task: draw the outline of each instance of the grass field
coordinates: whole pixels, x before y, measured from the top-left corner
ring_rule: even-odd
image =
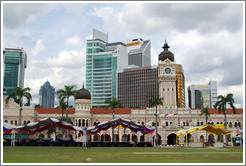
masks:
[[[243,147],[223,148],[189,148],[181,147],[169,148],[165,148],[157,147],[159,148],[145,147],[93,147],[89,149],[86,149],[82,147],[44,147],[40,146],[38,147],[18,146],[14,147],[4,146],[3,149],[3,163],[84,163],[88,162],[95,163],[243,163]]]

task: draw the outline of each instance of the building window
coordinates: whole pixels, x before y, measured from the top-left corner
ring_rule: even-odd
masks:
[[[237,122],[235,122],[234,127],[237,127]]]
[[[199,122],[197,122],[197,126],[201,125],[199,123]]]
[[[201,125],[203,125],[203,122],[201,122]]]
[[[79,127],[81,127],[81,119],[79,119]]]
[[[166,122],[166,126],[168,126],[168,122]]]
[[[231,129],[232,125],[232,122],[229,122],[229,126]]]
[[[85,120],[83,118],[82,123],[82,127],[85,127]]]
[[[6,121],[5,119],[5,123],[8,123],[7,119]]]
[[[241,127],[241,122],[238,122],[238,126]]]
[[[185,126],[185,122],[183,122],[183,126]]]

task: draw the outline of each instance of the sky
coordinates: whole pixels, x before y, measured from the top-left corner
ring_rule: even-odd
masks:
[[[170,47],[169,49],[175,56],[176,63],[182,64],[184,70],[186,95],[186,106],[188,106],[187,89],[191,84],[200,84],[205,85],[212,81],[217,81],[218,95],[225,95],[233,92],[236,108],[243,108],[244,96],[244,53],[245,35],[244,8],[243,3],[233,2],[207,3],[196,2],[189,3],[137,2],[121,3],[117,2],[101,3],[86,3],[80,2],[68,3],[60,3],[55,1],[51,3],[17,2],[12,3],[2,2],[2,40],[1,44],[2,48],[23,48],[27,54],[27,67],[25,71],[25,78],[24,87],[30,87],[33,98],[31,105],[39,104],[38,95],[40,87],[48,80],[56,90],[64,88],[64,85],[76,85],[79,90],[85,80],[86,40],[92,38],[92,34],[93,28],[108,34],[109,38],[109,42],[121,42],[125,43],[130,40],[136,38],[140,38],[151,41],[151,65],[158,65],[158,57],[166,40]],[[71,99],[71,105],[75,101]]]

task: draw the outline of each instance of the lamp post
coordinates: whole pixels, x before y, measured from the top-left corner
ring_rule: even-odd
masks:
[[[155,147],[157,146],[157,142],[158,138],[157,140],[158,134],[157,121],[158,117],[157,112],[157,107],[156,105],[156,110],[155,117],[156,115],[155,124]]]

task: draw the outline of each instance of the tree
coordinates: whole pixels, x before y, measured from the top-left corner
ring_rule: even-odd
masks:
[[[65,98],[61,98],[60,100],[59,98],[59,106],[55,107],[57,108],[61,108],[62,111],[62,115],[61,120],[64,120],[63,116],[64,114],[64,110],[66,110],[66,103],[64,101]]]
[[[217,109],[217,107],[220,114],[221,112],[222,111],[225,117],[224,129],[227,130],[227,125],[226,110],[226,105],[229,104],[229,105],[233,110],[234,115],[236,113],[236,109],[233,104],[234,102],[233,95],[234,94],[230,93],[225,96],[219,95],[218,97],[218,101],[215,103],[214,108]],[[226,138],[226,145],[227,143],[227,136]]]
[[[22,112],[23,108],[22,110],[23,104],[23,99],[25,98],[27,99],[27,103],[31,103],[30,102],[32,99],[32,97],[30,93],[28,93],[32,90],[28,87],[24,88],[23,89],[19,87],[15,87],[13,92],[8,96],[6,100],[8,101],[10,98],[15,97],[15,99],[14,99],[16,103],[18,103],[20,107],[19,114],[19,119],[18,123],[19,127],[21,124]]]
[[[154,96],[152,100],[151,98],[149,102],[150,107],[156,107],[156,111],[155,116],[156,116],[155,129],[155,134],[156,132],[155,137],[155,147],[157,144],[157,138],[158,134],[157,123],[158,114],[157,116],[157,108],[159,105],[163,105],[163,98],[161,98],[158,96]]]
[[[204,114],[205,114],[206,122],[206,126],[208,123],[207,124],[208,118],[209,115],[210,117],[210,114],[208,110],[209,109],[208,106],[204,107],[203,108],[201,111],[200,117],[201,116]]]
[[[66,85],[65,84],[64,89],[60,89],[55,93],[58,95],[58,99],[60,100],[62,99],[66,100],[64,99],[68,100],[66,102],[66,122],[68,122],[68,115],[69,99],[72,95],[73,96],[75,97],[78,93],[78,91],[73,88],[77,88],[76,87],[75,85],[68,86]]]
[[[201,111],[200,117],[201,116],[204,114],[205,114],[206,122],[206,126],[208,123],[207,124],[208,118],[209,115],[210,117],[210,114],[208,110],[209,109],[207,105],[204,109],[204,106],[203,109]],[[206,133],[206,141],[207,139],[207,131]]]
[[[106,99],[105,104],[109,104],[106,106],[106,111],[109,107],[110,108],[113,110],[113,120],[115,117],[115,109],[118,108],[122,108],[123,107],[120,101],[113,97],[111,100],[107,100]],[[114,129],[112,126],[112,142],[114,142]]]

